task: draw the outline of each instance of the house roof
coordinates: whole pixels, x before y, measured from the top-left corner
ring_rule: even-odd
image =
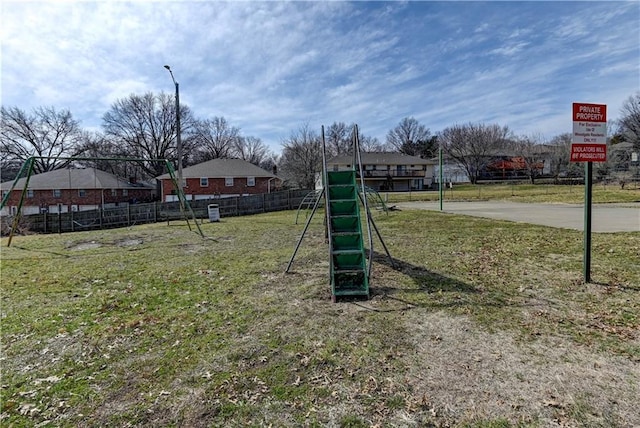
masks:
[[[147,187],[140,184],[133,184],[112,174],[93,168],[85,168],[81,169],[60,169],[40,174],[32,175],[29,180],[29,189],[38,190],[69,189],[112,189],[116,188],[129,189],[138,189],[142,187]],[[1,190],[9,190],[13,184],[13,180],[1,184]],[[23,189],[26,178],[22,178],[18,180],[15,189]]]
[[[276,177],[275,175],[259,167],[241,159],[226,159],[218,158],[195,165],[183,169],[182,173],[183,179],[190,178],[200,178],[204,177],[211,178],[240,177]],[[169,173],[156,177],[158,179],[170,179]]]
[[[361,157],[362,163],[366,165],[431,165],[437,163],[432,160],[395,152],[362,152]],[[349,165],[353,163],[353,155],[341,155],[328,160],[327,163],[331,165]]]

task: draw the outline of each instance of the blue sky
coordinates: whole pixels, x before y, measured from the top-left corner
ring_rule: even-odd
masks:
[[[3,1],[1,8],[1,104],[29,110],[40,105],[70,110],[85,128],[99,130],[103,113],[118,99],[147,92],[174,92],[173,82],[164,65],[169,63],[180,86],[181,102],[188,105],[199,119],[222,116],[245,135],[260,138],[278,153],[283,140],[305,124],[316,131],[337,121],[358,124],[363,133],[384,142],[386,133],[406,117],[412,116],[435,133],[456,123],[483,122],[509,126],[517,135],[540,135],[547,139],[572,130],[571,105],[574,101],[608,104],[609,119],[616,119],[623,102],[640,88],[640,2],[500,2],[328,2],[94,1]]]

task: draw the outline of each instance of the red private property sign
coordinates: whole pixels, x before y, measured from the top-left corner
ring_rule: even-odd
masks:
[[[607,160],[606,151],[606,105],[599,104],[573,103],[573,131],[570,161],[575,162],[604,162]]]

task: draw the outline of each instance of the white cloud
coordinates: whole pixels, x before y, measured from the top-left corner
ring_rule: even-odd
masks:
[[[520,52],[530,44],[526,42],[517,42],[519,43],[512,44],[491,50],[489,53],[494,54],[507,56],[511,56],[516,54]]]
[[[113,102],[132,93],[173,92],[173,83],[163,65],[170,64],[180,85],[181,99],[200,117],[223,116],[245,133],[273,143],[276,151],[280,141],[306,121],[312,126],[329,125],[334,121],[357,122],[366,134],[381,138],[405,116],[414,116],[434,132],[452,124],[470,121],[503,121],[519,133],[534,131],[551,134],[565,131],[565,114],[576,99],[611,103],[613,112],[638,86],[639,48],[637,18],[640,6],[637,2],[542,3],[476,2],[235,2],[178,1],[12,2],[4,2],[0,33],[2,40],[2,103],[27,108],[48,104],[68,109],[88,127],[99,127],[102,116]]]

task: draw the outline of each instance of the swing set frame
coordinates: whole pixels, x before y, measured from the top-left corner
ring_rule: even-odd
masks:
[[[11,187],[3,197],[0,205],[0,209],[4,208],[8,202],[20,179],[26,177],[19,201],[16,214],[13,219],[8,239],[7,247],[10,246],[22,213],[22,208],[28,188],[30,179],[33,174],[34,165],[37,159],[51,159],[75,161],[108,161],[131,162],[164,162],[176,191],[182,216],[187,222],[190,231],[192,230],[187,212],[193,220],[197,228],[198,233],[204,238],[204,235],[197,220],[194,212],[186,197],[182,188],[178,183],[174,168],[170,161],[166,159],[114,158],[116,157],[61,157],[31,156],[24,162],[17,175]]]

